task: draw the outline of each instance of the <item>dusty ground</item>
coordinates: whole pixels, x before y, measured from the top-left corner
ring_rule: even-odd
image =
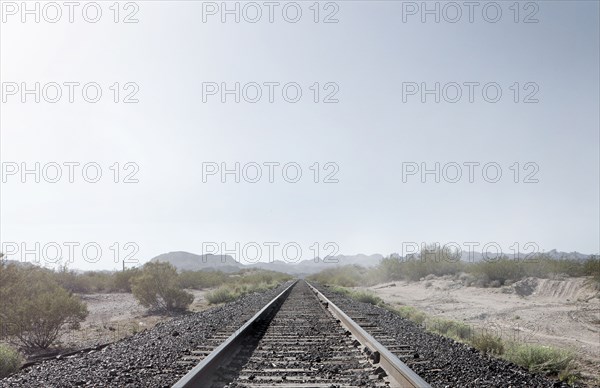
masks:
[[[81,329],[71,331],[61,337],[61,345],[65,348],[81,348],[90,347],[115,341],[133,334],[142,330],[152,328],[159,322],[172,318],[164,315],[148,314],[146,308],[142,307],[130,293],[110,293],[108,294],[86,294],[78,295],[87,305],[89,314],[85,321],[81,323]],[[208,308],[208,303],[203,296],[210,290],[186,290],[194,294],[194,301],[189,310],[195,312]]]
[[[387,302],[393,305],[406,305],[415,307],[429,315],[462,321],[477,328],[496,333],[506,339],[521,342],[535,343],[571,349],[577,353],[577,363],[588,381],[600,382],[600,293],[591,288],[587,279],[581,278],[570,278],[563,280],[533,279],[536,284],[531,295],[523,297],[511,292],[511,287],[491,288],[465,287],[460,281],[447,277],[411,282],[397,282],[377,285],[369,288]]]

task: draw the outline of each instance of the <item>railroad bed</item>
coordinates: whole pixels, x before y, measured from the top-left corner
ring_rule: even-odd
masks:
[[[172,386],[203,365],[204,371],[213,373],[220,387],[266,386],[273,387],[315,387],[322,383],[331,388],[349,386],[412,386],[404,383],[394,384],[398,377],[387,372],[390,366],[403,374],[418,373],[424,385],[411,384],[420,387],[430,385],[436,388],[459,387],[567,387],[567,385],[538,374],[533,374],[516,365],[486,355],[469,346],[425,331],[421,326],[379,307],[355,301],[330,291],[327,287],[317,284],[312,285],[320,291],[320,303],[301,280],[294,289],[290,289],[291,282],[261,293],[249,294],[236,301],[200,312],[177,317],[97,350],[89,350],[32,365],[0,381],[0,387],[127,387],[164,388]],[[387,350],[406,364],[404,371],[388,359]],[[385,345],[387,351],[365,351],[365,343],[374,350],[370,341]],[[216,358],[212,351],[229,348],[237,351]],[[347,327],[346,318],[352,318],[363,327],[358,329]],[[212,385],[201,379],[194,386],[205,388]],[[342,330],[337,319],[346,325]],[[357,344],[353,338],[360,339],[363,343]],[[353,330],[350,337],[345,330]],[[231,362],[224,367],[224,359]],[[336,357],[345,362],[336,363]],[[380,367],[387,373],[384,377]]]
[[[207,386],[216,387],[357,387],[399,387],[401,382],[388,375],[390,367],[383,368],[379,364],[382,357],[373,344],[367,342],[360,336],[356,337],[351,323],[344,321],[345,328],[328,308],[333,308],[325,297],[315,295],[319,292],[304,281],[299,281],[275,300],[272,309],[261,316],[257,313],[256,321],[229,339],[230,346],[225,345],[205,356],[206,349],[191,353],[204,355],[203,362],[186,375],[175,387]],[[419,388],[427,386],[425,382],[417,379]],[[189,362],[190,358],[186,356],[182,362]],[[211,363],[212,359],[221,358]]]
[[[296,285],[273,319],[260,340],[237,376],[227,368],[222,368],[220,372],[223,377],[216,385],[222,387],[234,376],[231,386],[268,387],[273,385],[300,386],[330,387],[333,382],[336,386],[353,387],[369,385],[374,386],[385,386],[384,381],[380,382],[375,368],[353,343],[353,339],[349,335],[322,306],[304,281]],[[235,362],[241,363],[246,358],[245,354]]]

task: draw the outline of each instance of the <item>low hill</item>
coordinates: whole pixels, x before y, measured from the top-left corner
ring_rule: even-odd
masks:
[[[224,272],[236,272],[245,267],[228,255],[213,255],[211,254],[199,255],[187,252],[178,251],[176,252],[171,252],[159,255],[150,260],[153,262],[167,262],[171,264],[181,271],[186,270],[190,270],[194,271],[199,270],[218,270]]]

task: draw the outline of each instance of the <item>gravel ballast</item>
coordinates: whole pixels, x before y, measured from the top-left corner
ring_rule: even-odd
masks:
[[[158,324],[153,328],[136,334],[99,350],[88,351],[60,359],[47,360],[24,369],[19,372],[0,381],[0,387],[61,387],[82,386],[105,387],[169,387],[187,372],[187,367],[177,363],[184,353],[208,342],[211,336],[226,325],[238,327],[284,289],[284,284],[275,289],[264,292],[247,295],[234,302],[200,312],[179,317]]]
[[[199,347],[210,343],[210,338],[225,327],[230,328],[232,332],[285,288],[289,283],[269,291],[247,295],[235,302],[196,313],[174,318],[98,350],[90,350],[70,356],[40,362],[0,381],[0,387],[61,387],[82,386],[105,387],[169,387],[188,371],[189,366],[178,363],[184,355]],[[567,387],[569,386],[541,375],[533,374],[514,364],[486,355],[467,345],[426,331],[420,326],[385,309],[356,301],[330,291],[325,287],[315,284],[324,294],[345,311],[366,317],[375,325],[403,345],[409,346],[415,356],[403,362],[434,387]]]
[[[538,374],[534,374],[515,364],[487,355],[468,345],[457,342],[452,339],[428,332],[422,327],[385,309],[366,303],[358,302],[347,297],[330,291],[327,287],[317,284],[312,284],[344,311],[355,311],[367,318],[378,327],[384,329],[388,335],[397,339],[399,344],[411,346],[415,353],[413,359],[403,360],[409,367],[434,387],[562,387],[566,388],[571,386]]]

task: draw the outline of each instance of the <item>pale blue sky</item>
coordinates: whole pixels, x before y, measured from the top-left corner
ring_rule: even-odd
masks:
[[[98,82],[106,93],[100,103],[20,103],[16,97],[1,105],[1,162],[98,162],[107,178],[98,183],[21,183],[14,176],[1,186],[0,240],[4,242],[98,242],[107,249],[114,242],[135,242],[140,249],[136,256],[141,262],[166,251],[183,250],[200,253],[204,242],[299,242],[308,260],[312,243],[337,242],[341,254],[399,252],[402,242],[497,242],[508,251],[513,243],[535,242],[541,248],[590,253],[599,252],[599,3],[595,1],[539,1],[538,24],[513,23],[510,2],[500,2],[504,13],[499,23],[486,23],[477,12],[475,23],[422,23],[415,16],[402,23],[402,1],[339,1],[338,24],[313,23],[308,2],[300,2],[304,12],[301,22],[220,23],[216,18],[202,24],[202,2],[139,1],[138,24],[113,24],[107,5],[100,23],[21,23],[12,18],[1,24],[1,82]],[[217,97],[202,103],[202,82],[298,82],[305,92],[300,103],[220,103]],[[202,183],[202,162],[298,162],[304,170],[300,183],[221,183],[218,177]],[[496,82],[502,86],[503,98],[494,105],[477,96],[475,103],[420,103],[418,96],[402,103],[402,82]],[[417,176],[402,182],[402,163],[497,162],[504,172],[501,181],[492,185],[476,175],[476,183],[422,183]],[[139,164],[138,184],[111,184],[108,167],[118,161]],[[113,104],[108,86],[115,82],[139,84],[139,104]],[[308,87],[314,83],[337,82],[337,104],[314,104]],[[312,183],[310,165],[334,161],[339,167],[337,184]],[[538,104],[513,103],[511,84],[533,82],[539,85]],[[514,162],[538,164],[537,183],[513,183],[510,167]],[[74,262],[74,268],[114,268],[111,256],[107,252],[98,263]]]

